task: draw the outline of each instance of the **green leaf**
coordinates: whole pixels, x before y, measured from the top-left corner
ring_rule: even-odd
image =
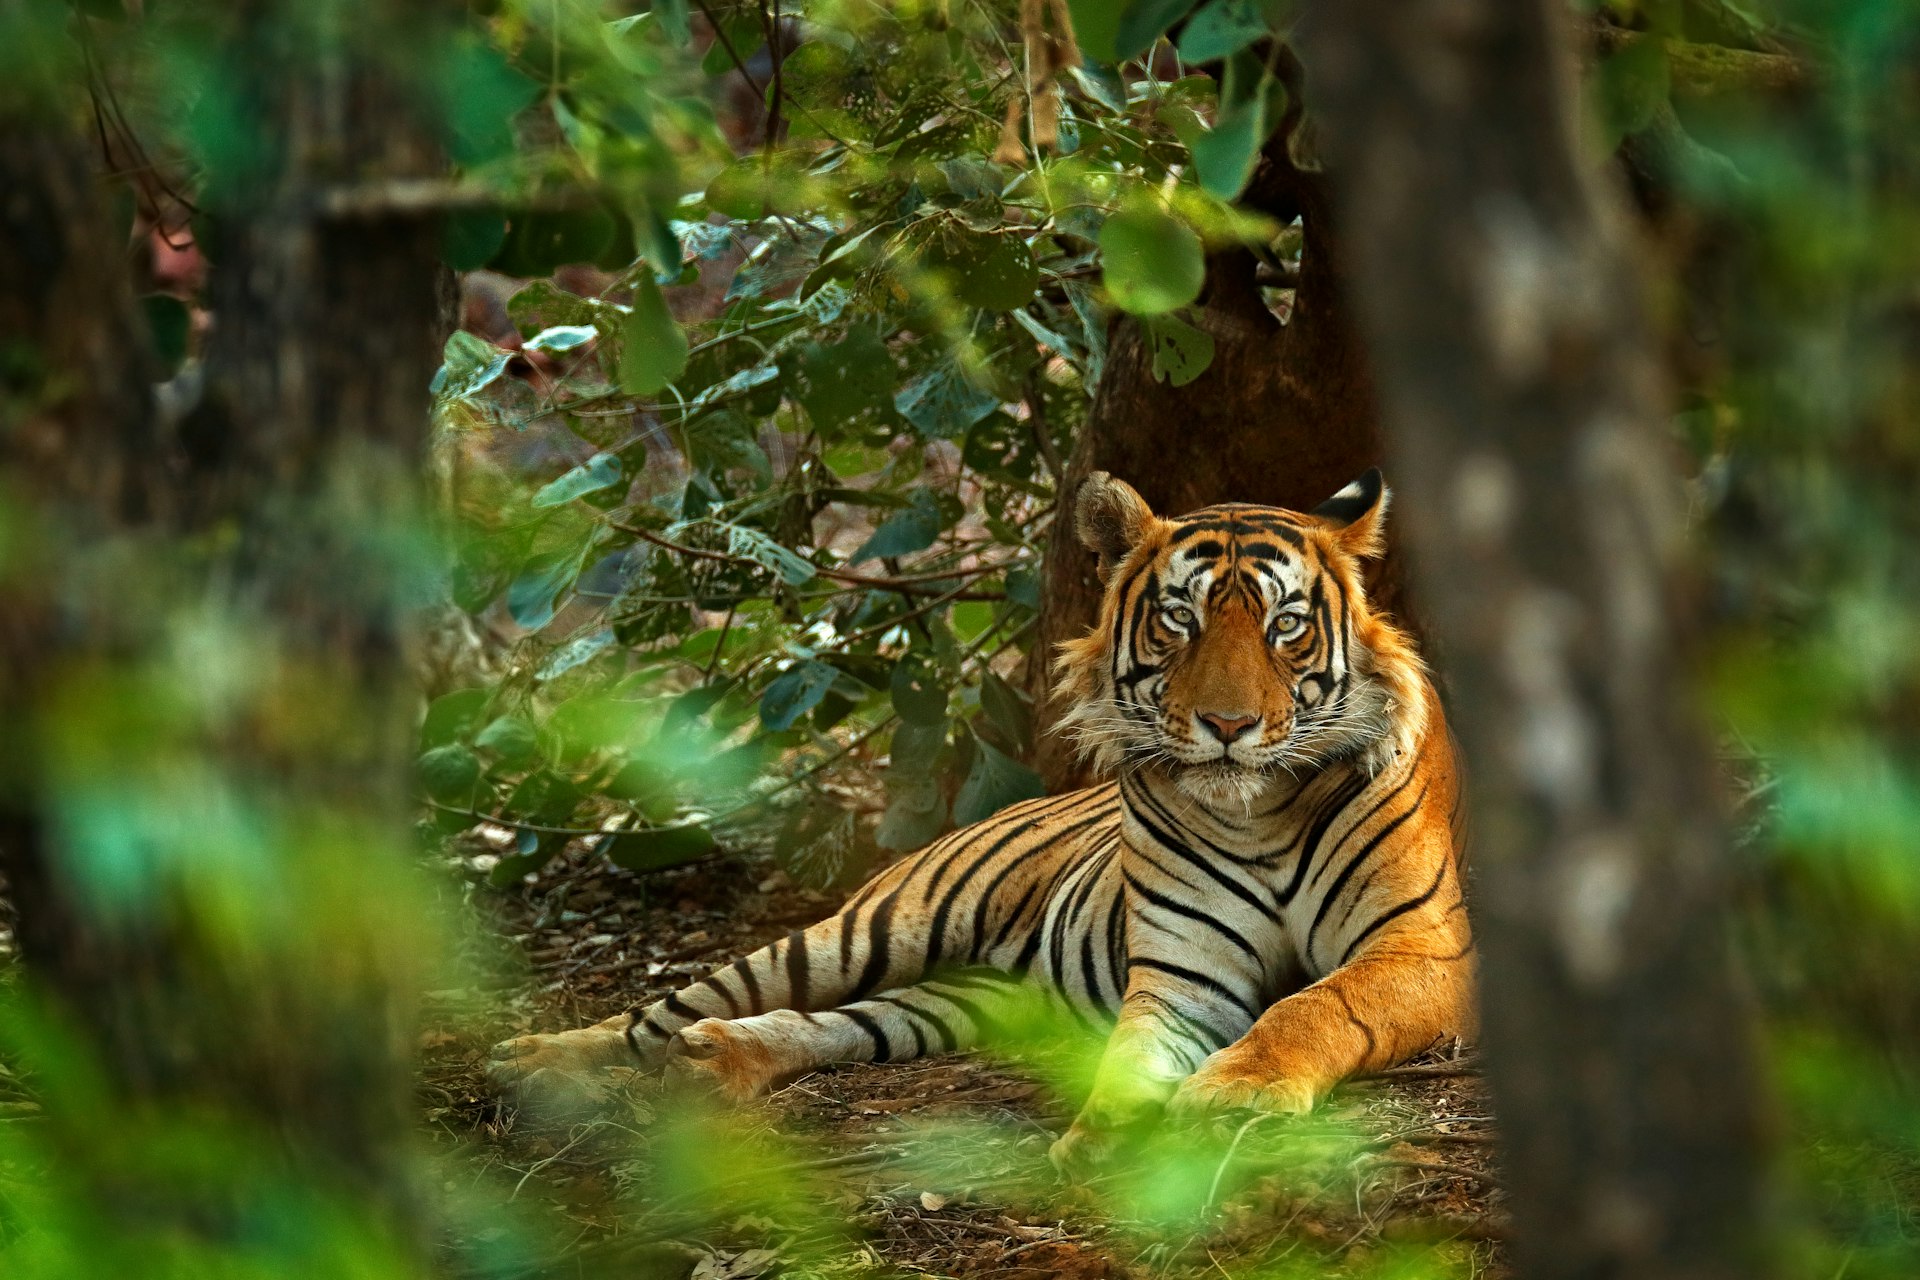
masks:
[[[1002,233],[988,236],[989,248],[961,273],[956,291],[961,300],[972,306],[988,311],[1010,311],[1024,306],[1031,301],[1038,281],[1038,272],[1027,243],[1018,234]]]
[[[509,613],[518,624],[531,631],[544,627],[554,616],[557,596],[572,584],[578,573],[584,550],[573,550],[546,554],[531,559],[509,586],[506,599]]]
[[[691,36],[688,0],[652,0],[651,12],[660,25],[662,31],[675,46],[684,47],[689,43]]]
[[[1187,139],[1202,189],[1226,201],[1234,198],[1242,191],[1269,132],[1268,99],[1277,84],[1257,57],[1249,52],[1235,55],[1228,61],[1213,126]]]
[[[1023,764],[984,741],[976,739],[972,767],[955,800],[953,814],[956,825],[966,826],[983,820],[1009,805],[1044,794],[1044,786],[1038,774]]]
[[[872,327],[863,324],[851,327],[842,339],[832,344],[807,343],[798,355],[796,396],[819,427],[829,429],[862,413],[890,402],[897,372],[892,354]]]
[[[1069,0],[1069,8],[1077,41],[1086,55],[1096,63],[1105,64],[1116,61],[1116,44],[1121,14],[1126,7],[1126,0]]]
[[[820,703],[840,675],[837,669],[825,663],[810,659],[795,664],[766,687],[761,697],[759,708],[760,719],[766,728],[773,731],[785,730]]]
[[[947,721],[943,715],[933,720],[922,723],[903,717],[903,721],[893,732],[889,754],[891,771],[923,777],[932,775],[946,746],[947,736]],[[943,693],[940,699],[942,708],[946,705]]]
[[[458,400],[470,398],[492,383],[504,372],[511,354],[464,330],[458,330],[449,336],[444,348],[443,364],[432,381],[432,392],[443,399]]]
[[[450,744],[427,751],[417,759],[417,773],[423,788],[430,797],[442,803],[464,806],[469,804],[482,773],[482,765],[476,754],[464,745]]]
[[[1195,0],[1119,0],[1117,6],[1120,10],[1114,36],[1114,61],[1125,61],[1145,53],[1171,26],[1193,8]]]
[[[523,820],[547,823],[562,823],[571,817],[581,798],[581,791],[571,780],[542,768],[530,774],[517,785],[503,806],[507,813]]]
[[[1211,0],[1196,13],[1183,29],[1177,46],[1182,60],[1190,64],[1204,63],[1229,57],[1269,34],[1271,30],[1267,15],[1270,0]]]
[[[717,846],[711,831],[703,825],[692,824],[622,832],[614,836],[605,849],[607,859],[626,870],[647,871],[664,869],[685,864],[706,856]]]
[[[1022,308],[1011,313],[1012,317],[1031,335],[1050,350],[1071,362],[1078,364],[1081,359],[1070,340],[1056,330],[1038,321]]]
[[[977,230],[953,220],[941,219],[921,244],[921,265],[930,273],[939,276],[963,303],[986,310],[1005,311],[1022,307],[1032,300],[1038,281],[1038,271],[1026,242],[1016,233]]]
[[[498,210],[457,210],[447,215],[442,227],[441,260],[452,270],[462,272],[477,269],[487,264],[501,248],[507,234],[507,220]]]
[[[510,215],[505,241],[491,265],[503,274],[519,277],[548,275],[562,265],[594,262],[602,258],[614,243],[620,229],[614,214],[605,208],[594,206],[576,209],[543,211],[516,211]]]
[[[710,78],[724,75],[735,66],[734,54],[743,60],[752,60],[763,42],[763,31],[758,10],[753,6],[743,6],[731,14],[723,13],[719,20],[719,32],[724,38],[715,37],[701,61],[702,72]]]
[[[946,805],[939,782],[931,777],[899,776],[890,774],[887,780],[889,803],[875,832],[875,841],[882,848],[904,852],[922,847],[940,835],[946,825]]]
[[[839,318],[852,298],[852,294],[846,286],[836,280],[827,280],[812,291],[801,306],[802,312],[815,323],[823,325],[830,324]]]
[[[166,377],[171,377],[186,359],[191,325],[189,310],[180,299],[165,294],[151,294],[141,297],[140,303],[154,351]]]
[[[989,670],[983,674],[980,690],[981,706],[988,720],[1010,746],[1023,753],[1029,749],[1032,729],[1032,712],[1026,697],[1007,683],[1001,676]]]
[[[889,681],[891,700],[896,711],[907,724],[926,726],[944,725],[948,700],[947,690],[941,681],[939,671],[921,655],[910,652],[900,658],[894,667]]]
[[[610,628],[599,628],[567,642],[548,656],[535,673],[535,679],[542,681],[553,680],[587,662],[613,646],[617,639]]]
[[[729,554],[746,558],[774,571],[786,585],[797,586],[809,581],[818,574],[813,564],[765,534],[748,526],[728,525]]]
[[[572,469],[544,486],[532,496],[531,505],[536,508],[548,508],[562,505],[586,494],[607,488],[620,482],[623,477],[621,462],[617,456],[603,452],[596,454],[585,463]]]
[[[560,353],[575,350],[598,337],[598,329],[592,324],[575,325],[562,325],[545,328],[523,343],[526,349]]]
[[[1006,573],[1005,590],[1009,601],[1037,611],[1040,606],[1040,599],[1038,573],[1030,566],[1022,564],[1011,569]]]
[[[475,746],[482,750],[490,751],[506,764],[520,764],[532,759],[538,752],[537,737],[533,726],[520,716],[507,715],[495,718],[475,739]]]
[[[420,744],[423,750],[451,743],[471,732],[491,698],[491,691],[483,687],[457,690],[443,695],[431,701],[423,718],[420,733]]]
[[[1152,370],[1157,381],[1167,381],[1176,388],[1190,383],[1209,367],[1215,354],[1215,343],[1211,335],[1173,316],[1158,316],[1143,319],[1142,328],[1148,338],[1152,353]]]
[[[524,336],[558,326],[591,326],[598,313],[613,310],[609,305],[562,290],[548,281],[540,280],[532,283],[515,293],[508,303],[508,315]]]
[[[540,96],[541,86],[515,69],[506,55],[475,28],[457,33],[442,45],[431,75],[438,96],[439,116],[446,131],[447,148],[453,161],[463,166],[477,166],[513,152],[515,138],[513,118]]]
[[[848,563],[858,563],[864,560],[908,555],[930,547],[951,520],[937,494],[929,488],[919,488],[912,492],[908,506],[883,522],[850,558]]]
[[[548,862],[564,842],[554,838],[542,838],[536,833],[521,831],[522,836],[534,836],[532,852],[504,857],[488,872],[489,883],[496,888],[508,888],[527,875],[538,870]]]
[[[765,484],[773,480],[771,463],[757,438],[757,421],[738,413],[724,411],[703,415],[685,430],[689,460],[695,469],[717,478],[734,469],[745,469]]]
[[[1104,283],[1115,304],[1141,316],[1161,315],[1195,301],[1204,282],[1205,268],[1202,243],[1194,231],[1151,198],[1133,202],[1108,218],[1100,231]]]
[[[683,372],[688,360],[689,348],[686,335],[670,314],[658,285],[649,277],[644,276],[636,283],[632,309],[623,326],[619,373],[621,390],[629,395],[652,396],[663,389]]]
[[[999,402],[995,395],[975,384],[954,362],[946,360],[907,382],[894,396],[895,409],[925,435],[943,439],[955,439],[993,412]],[[1015,311],[1016,318],[1025,313]]]

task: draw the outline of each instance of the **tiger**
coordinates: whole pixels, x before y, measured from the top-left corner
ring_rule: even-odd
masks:
[[[1474,1033],[1474,943],[1466,912],[1459,768],[1437,693],[1409,636],[1366,598],[1363,563],[1381,554],[1389,492],[1376,468],[1310,512],[1232,503],[1163,519],[1126,482],[1094,472],[1076,494],[1074,531],[1097,558],[1104,593],[1094,630],[1061,646],[1056,665],[1065,731],[1112,781],[1010,806],[880,871],[829,918],[785,937],[656,1002],[577,1031],[519,1036],[495,1047],[488,1073],[503,1088],[610,1067],[671,1067],[736,1100],[758,1096],[776,1082],[835,1062],[896,1062],[978,1044],[1013,997],[1036,988],[1108,1037],[1084,1107],[1050,1153],[1064,1171],[1098,1165],[1125,1135],[1163,1114],[1229,1109],[1306,1113],[1346,1077],[1386,1069],[1437,1043]]]

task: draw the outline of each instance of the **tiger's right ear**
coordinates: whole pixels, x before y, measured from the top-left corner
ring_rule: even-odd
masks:
[[[1140,541],[1154,515],[1143,498],[1129,485],[1105,472],[1093,472],[1083,483],[1077,496],[1075,508],[1076,531],[1082,543],[1099,557],[1101,578],[1107,578]]]

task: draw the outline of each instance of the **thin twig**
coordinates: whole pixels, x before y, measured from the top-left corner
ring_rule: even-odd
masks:
[[[997,600],[1005,598],[1005,592],[971,592],[949,593],[926,584],[962,579],[971,580],[986,576],[1007,566],[997,564],[973,569],[959,569],[931,572],[920,575],[885,576],[860,574],[844,570],[813,566],[815,573],[822,577],[851,586],[891,591],[910,596],[937,595],[956,600]],[[765,568],[763,564],[748,557],[680,544],[643,527],[608,521],[611,528],[633,535],[662,548],[689,557],[753,568]]]

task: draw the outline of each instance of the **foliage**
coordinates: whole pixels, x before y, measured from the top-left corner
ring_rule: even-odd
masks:
[[[450,596],[514,637],[504,672],[439,694],[420,719],[416,784],[442,832],[489,818],[515,830],[495,882],[519,883],[583,831],[618,865],[646,872],[709,856],[727,824],[768,817],[795,868],[827,878],[862,857],[845,769],[885,762],[885,805],[870,838],[902,850],[1030,792],[1031,713],[1021,672],[1060,475],[1102,376],[1108,320],[1133,312],[1170,387],[1191,383],[1213,356],[1195,308],[1207,250],[1238,243],[1272,255],[1280,232],[1232,204],[1285,105],[1264,34],[1285,29],[1290,7],[1261,0],[1074,0],[1084,62],[1037,79],[1011,0],[795,0],[779,27],[753,2],[496,0],[444,41],[390,46],[451,159],[443,260],[512,278],[512,335],[454,334],[434,386],[443,465],[452,479]],[[1911,840],[1920,806],[1915,358],[1920,24],[1895,0],[1609,0],[1580,15],[1633,32],[1587,76],[1596,154],[1647,141],[1670,203],[1653,272],[1686,384],[1675,433],[1694,459],[1702,574],[1714,612],[1702,678],[1745,798],[1740,941],[1768,1011],[1768,1059],[1787,1118],[1784,1270],[1811,1276],[1908,1276],[1920,1271],[1920,992],[1920,880]],[[359,815],[288,804],[208,768],[201,741],[254,732],[284,754],[355,750],[350,701],[326,674],[258,675],[276,661],[253,616],[207,617],[164,596],[171,566],[121,547],[114,608],[155,621],[154,661],[63,676],[62,812],[81,846],[131,858],[92,869],[129,901],[146,891],[142,858],[192,867],[183,889],[234,942],[235,962],[319,975],[431,967],[439,948],[416,885],[386,880]],[[46,1018],[9,995],[4,1052],[50,1109],[44,1127],[0,1111],[0,1260],[11,1275],[403,1273],[405,1253],[344,1187],[261,1159],[272,1140],[213,1114],[151,1116],[109,1094]],[[273,51],[231,47],[203,5],[30,2],[0,7],[2,94],[110,67],[164,168],[196,195],[243,187],[277,139],[233,97],[234,66]],[[694,1232],[737,1195],[798,1234],[845,1239],[784,1155],[705,1117],[634,1169],[638,1208]],[[1212,1222],[1217,1148],[1160,1146],[1141,1156],[1108,1205],[1187,1233]],[[232,1198],[205,1237],[126,1227],[90,1221],[76,1175],[99,1164],[129,1183]],[[470,1192],[474,1272],[525,1274],[545,1255],[504,1188]],[[1792,99],[1686,85],[1702,66],[1738,85],[1740,54],[1815,67]],[[164,365],[192,369],[194,333],[177,297],[143,302]],[[38,510],[11,489],[0,506],[0,575],[22,571]],[[327,913],[288,912],[262,851],[293,849]],[[1445,1274],[1445,1261],[1391,1254],[1358,1268],[1384,1275]],[[976,1155],[997,1136],[935,1133],[933,1154]],[[719,1187],[685,1213],[659,1187]],[[313,4],[311,37],[349,7]],[[1036,128],[1057,93],[1056,142]]]
[[[1205,244],[1272,241],[1276,229],[1222,202],[1238,185],[1196,182],[1191,158],[1217,95],[1212,77],[1078,65],[1061,81],[1056,144],[1008,155],[998,141],[1006,112],[1054,89],[1024,83],[1015,6],[812,5],[767,97],[774,118],[736,159],[707,88],[763,46],[754,6],[714,7],[728,39],[697,53],[666,10],[611,21],[596,5],[506,6],[487,26],[498,72],[525,81],[512,124],[544,144],[470,168],[469,178],[500,194],[507,231],[490,262],[513,275],[539,275],[586,255],[615,273],[593,298],[535,279],[507,304],[525,347],[551,358],[536,380],[506,377],[506,353],[465,332],[450,340],[439,387],[442,425],[458,449],[501,429],[537,437],[550,460],[525,477],[481,459],[464,482],[455,599],[476,612],[502,608],[528,637],[495,687],[451,694],[423,740],[423,776],[449,830],[483,814],[521,826],[524,853],[499,865],[502,882],[533,869],[583,825],[691,832],[778,803],[786,854],[807,866],[844,833],[821,781],[839,764],[883,752],[890,765],[879,844],[903,850],[1038,790],[1026,765],[1030,714],[1014,668],[1037,605],[1037,560],[1054,515],[1056,473],[1100,375],[1109,307],[1155,316],[1177,386],[1210,360],[1210,339],[1178,315],[1199,293]],[[534,247],[520,229],[546,218],[591,219],[605,234],[555,234]],[[558,173],[593,211],[545,212]],[[503,715],[522,727],[507,755],[478,738]]]

